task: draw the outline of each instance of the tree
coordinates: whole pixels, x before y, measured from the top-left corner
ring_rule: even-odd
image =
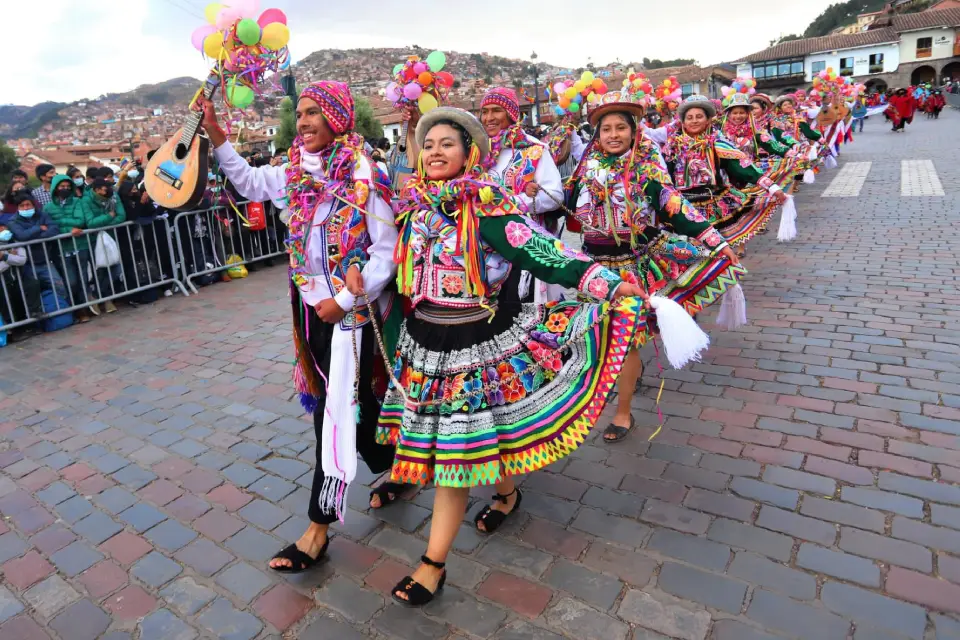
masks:
[[[0,140],[0,190],[5,191],[11,180],[11,175],[13,171],[20,167],[19,159],[18,159],[14,150],[5,143],[5,141]]]
[[[356,123],[355,130],[368,140],[372,140],[382,138],[384,133],[382,124],[378,121],[368,100],[362,97],[355,98],[355,117]]]
[[[279,113],[280,125],[273,140],[277,150],[286,150],[290,148],[296,135],[296,119],[293,102],[289,97],[284,97],[280,104]]]

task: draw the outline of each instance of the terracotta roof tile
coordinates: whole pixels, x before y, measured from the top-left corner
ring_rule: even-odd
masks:
[[[893,29],[899,32],[928,28],[960,26],[960,8],[954,8],[931,11],[926,11],[918,13],[897,15],[893,19]]]
[[[796,40],[778,44],[763,50],[741,58],[739,62],[756,62],[780,59],[801,57],[812,53],[879,44],[899,41],[895,29],[878,29],[852,34],[842,34]]]

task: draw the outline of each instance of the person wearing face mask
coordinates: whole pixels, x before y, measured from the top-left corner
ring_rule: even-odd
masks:
[[[14,240],[18,242],[26,242],[51,238],[60,234],[60,228],[47,213],[37,210],[34,201],[29,193],[23,189],[14,197],[18,208],[16,216],[8,221],[8,226]],[[38,282],[43,289],[51,289],[62,300],[68,299],[65,284],[56,266],[58,257],[55,247],[48,246],[45,251],[39,244],[27,246],[28,262],[23,268],[24,277],[28,280]]]
[[[126,212],[118,195],[114,191],[114,184],[99,176],[94,182],[81,200],[88,229],[98,229],[118,225],[126,222]],[[121,281],[122,269],[121,264],[98,268],[96,276],[98,286],[94,293],[99,297],[106,297],[111,296],[122,291],[123,285]],[[112,313],[117,310],[115,304],[111,301],[104,302],[104,308],[107,313]],[[118,246],[121,235],[117,233]]]
[[[75,183],[68,176],[57,175],[51,183],[51,202],[45,210],[63,233],[71,233],[73,237],[59,242],[62,258],[61,266],[65,269],[64,273],[71,297],[72,305],[86,304],[89,294],[87,275],[91,271],[90,236],[82,233],[88,226],[85,210],[81,203],[81,197],[77,197]],[[91,312],[84,307],[76,312],[77,322],[84,323],[89,321]]]
[[[82,196],[86,183],[82,172],[76,167],[72,166],[67,169],[67,175],[71,180],[75,188],[75,194],[78,198]]]
[[[446,581],[445,564],[464,517],[471,487],[495,485],[494,501],[473,518],[477,531],[490,535],[520,508],[522,496],[514,481],[517,475],[533,472],[571,453],[581,445],[604,407],[609,388],[598,383],[614,384],[623,362],[623,349],[608,349],[609,337],[629,343],[645,327],[644,291],[538,228],[524,213],[521,199],[482,168],[490,147],[486,131],[474,115],[459,109],[439,106],[421,117],[414,134],[420,151],[416,174],[406,182],[394,207],[401,230],[395,253],[399,293],[411,298],[413,312],[404,322],[397,348],[397,360],[379,420],[380,440],[398,443],[391,480],[436,485],[429,541],[419,567],[391,590],[394,599],[407,606],[424,606],[434,599]],[[572,288],[600,303],[635,296],[614,307],[566,301],[554,305],[502,304],[499,296],[512,268],[526,269],[542,280]]]
[[[21,274],[21,269],[27,262],[27,253],[24,247],[11,248],[8,245],[14,242],[12,231],[4,224],[0,223],[0,317],[0,324],[16,322],[28,319],[27,310],[40,309],[40,292],[34,281],[27,281]],[[14,343],[31,329],[15,329],[10,332],[9,340]],[[23,291],[21,296],[21,286]]]
[[[315,565],[328,548],[328,526],[346,514],[346,491],[355,478],[358,452],[374,474],[390,469],[395,449],[377,443],[375,437],[382,393],[374,385],[374,362],[383,357],[375,351],[377,341],[363,293],[378,306],[374,311],[381,319],[400,310],[387,288],[395,272],[393,253],[397,233],[389,203],[393,190],[364,151],[364,138],[355,132],[354,100],[347,84],[321,80],[304,88],[296,104],[297,135],[291,148],[289,165],[252,167],[234,150],[218,123],[213,103],[203,100],[203,127],[215,147],[214,154],[222,172],[243,198],[260,203],[271,199],[278,208],[289,207],[289,248],[295,365],[294,383],[304,409],[313,414],[317,445],[317,458],[308,510],[310,525],[298,541],[279,551],[270,561],[268,567],[281,573],[299,573]],[[388,482],[370,494],[370,506],[377,509],[391,503],[403,487]]]
[[[54,166],[47,164],[38,165],[35,172],[37,177],[40,181],[42,185],[32,190],[33,199],[38,206],[38,210],[42,210],[50,201],[50,186],[53,179],[57,174]]]
[[[642,134],[638,123],[645,113],[648,98],[621,91],[613,91],[603,95],[588,117],[598,130],[570,182],[571,200],[576,202],[575,217],[583,227],[584,252],[604,267],[683,305],[690,315],[694,315],[716,299],[716,294],[735,286],[745,273],[726,241],[698,210],[692,206],[674,186],[655,143]],[[620,377],[617,411],[602,436],[607,443],[618,442],[626,438],[636,424],[631,405],[642,368],[639,350],[647,336],[641,335],[627,356]]]

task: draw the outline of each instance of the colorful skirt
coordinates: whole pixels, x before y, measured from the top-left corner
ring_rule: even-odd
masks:
[[[397,449],[391,475],[394,482],[464,488],[498,483],[508,476],[534,472],[578,449],[597,421],[615,385],[634,336],[646,333],[646,315],[637,298],[627,298],[617,303],[593,304],[565,302],[543,305],[502,305],[490,323],[489,315],[463,323],[438,320],[419,310],[405,322],[398,345],[394,372],[403,389],[390,385],[381,409],[377,438],[381,444],[395,444]]]
[[[630,248],[629,243],[615,244],[585,243],[583,249],[593,260],[618,273],[626,280],[631,281],[635,278],[648,292],[670,298],[682,306],[692,316],[717,301],[746,275],[747,271],[742,265],[734,265],[722,255],[710,256],[708,249],[696,241],[683,236],[664,233],[644,247],[641,252]],[[652,321],[647,328],[652,330],[655,325]]]

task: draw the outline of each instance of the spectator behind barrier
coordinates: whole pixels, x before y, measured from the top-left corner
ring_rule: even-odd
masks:
[[[36,175],[42,185],[32,190],[33,199],[41,211],[50,201],[50,189],[53,178],[56,176],[56,169],[52,165],[46,164],[42,164],[36,167]]]
[[[5,213],[0,221],[0,325],[22,321],[33,315],[42,313],[39,284],[35,281],[28,282],[23,276],[21,267],[27,263],[27,253],[24,247],[9,248],[9,244],[14,242],[12,231],[4,224],[9,216]],[[11,342],[15,342],[36,332],[36,328],[30,324],[25,327],[10,331],[7,339]]]
[[[113,183],[107,181],[106,176],[113,177],[113,171],[106,167],[102,167],[98,172],[98,177],[93,183],[91,187],[84,195],[81,202],[89,229],[98,229],[121,224],[126,221],[126,214],[118,195],[114,193]],[[96,269],[99,288],[94,292],[101,297],[108,297],[123,290],[121,281],[122,269],[121,264]],[[108,314],[116,311],[116,307],[112,301],[108,301],[103,305]],[[114,234],[115,239],[119,239],[119,234]]]
[[[90,236],[81,233],[89,227],[85,212],[81,202],[81,197],[77,196],[75,182],[66,176],[60,175],[54,178],[51,186],[52,200],[45,210],[59,227],[61,233],[72,233],[74,237],[60,242],[62,260],[61,265],[65,270],[64,274],[73,304],[78,305],[86,303],[89,299],[89,283],[88,274],[93,271],[90,250]],[[75,315],[78,322],[83,323],[90,321],[91,308],[78,310]],[[100,313],[98,308],[94,313]]]
[[[75,188],[75,193],[78,197],[81,196],[86,185],[83,173],[76,166],[70,166],[67,170],[66,174],[71,180]]]
[[[13,175],[13,179],[3,198],[3,214],[17,214],[18,208],[15,196],[22,191],[26,191],[31,198],[34,198],[27,188],[27,178],[24,172],[17,170]],[[35,204],[35,208],[39,209],[39,205]]]
[[[60,233],[59,228],[49,215],[37,210],[30,193],[22,189],[14,198],[18,208],[17,215],[9,220],[8,225],[16,242],[26,242],[54,237]],[[28,263],[22,268],[26,281],[38,283],[42,290],[53,290],[57,297],[65,301],[67,297],[65,285],[61,276],[55,265],[59,257],[55,244],[43,246],[32,245],[27,248]]]

